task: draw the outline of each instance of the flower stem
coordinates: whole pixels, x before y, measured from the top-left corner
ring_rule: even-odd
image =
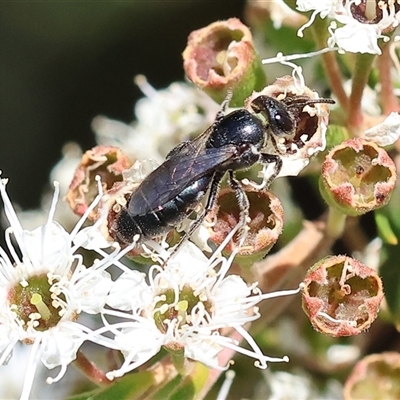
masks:
[[[383,109],[383,112],[386,116],[392,112],[396,112],[400,111],[400,106],[397,98],[394,93],[393,87],[393,83],[391,71],[392,65],[392,61],[390,53],[390,43],[383,43],[381,47],[382,51],[382,55],[377,59],[377,63],[379,71],[379,80],[381,85],[380,98]]]
[[[184,354],[184,350],[180,348],[175,349],[167,348],[166,349],[171,357],[172,362],[176,369],[180,375],[185,375],[186,372],[185,367],[185,362],[186,360]]]
[[[364,89],[367,83],[375,56],[371,54],[359,54],[359,52],[356,56],[356,60],[355,69],[353,74],[351,94],[349,99],[349,103],[347,108],[348,112],[347,120],[349,127],[357,128],[361,126],[363,122],[363,116],[361,106],[361,102],[363,94]]]
[[[323,67],[329,81],[330,87],[333,93],[337,98],[340,104],[341,108],[345,110],[347,108],[348,98],[344,89],[342,75],[336,58],[336,54],[333,52],[327,52],[322,54]],[[313,37],[318,49],[322,49],[326,47],[327,35],[327,22],[318,17],[317,17],[312,27]]]
[[[347,216],[335,207],[329,207],[328,216],[326,227],[326,231],[327,235],[333,239],[335,239],[339,238],[342,234],[344,230],[346,219]]]
[[[87,359],[83,352],[79,350],[77,353],[77,357],[75,361],[74,360],[74,365],[79,369],[93,382],[98,385],[108,385],[112,383],[106,376],[104,372],[97,367],[94,363]]]

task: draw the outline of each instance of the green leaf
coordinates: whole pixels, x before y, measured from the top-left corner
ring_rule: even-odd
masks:
[[[282,26],[278,29],[275,28],[272,21],[267,21],[264,26],[264,34],[265,44],[270,48],[274,48],[286,55],[296,53],[300,54],[309,52],[315,50],[315,45],[310,33],[308,31],[304,38],[297,37],[297,30],[291,27],[286,26]]]
[[[393,323],[399,326],[400,324],[400,263],[400,246],[393,246],[385,245],[386,259],[380,268],[380,274],[383,281],[385,296],[389,310],[391,314]]]
[[[103,389],[99,389],[89,392],[70,397],[69,400],[108,400],[112,399],[125,400],[133,400],[139,398],[147,390],[152,386],[156,384],[153,374],[150,372],[141,372],[135,373],[128,374],[118,380],[113,384]]]
[[[171,393],[173,393],[176,388],[180,385],[183,380],[183,376],[179,375],[178,376],[168,383],[154,394],[152,398],[152,400],[165,400],[170,399]]]
[[[171,398],[171,400],[192,399],[198,397],[197,395],[203,388],[209,376],[210,369],[203,364],[196,362],[195,367],[189,376],[186,376]],[[185,397],[191,395],[189,394],[193,393],[192,397]]]
[[[326,135],[327,146],[326,144],[327,151],[328,150],[337,145],[350,138],[351,137],[346,127],[337,125],[329,124]]]
[[[398,201],[396,201],[400,194],[399,185],[392,194],[392,199],[386,207],[375,211],[375,218],[379,234],[384,243],[381,253],[381,259],[384,260],[380,268],[379,272],[383,280],[385,296],[390,314],[391,314],[392,322],[399,326],[400,322],[400,246],[397,239],[400,235],[400,222]]]
[[[392,245],[397,245],[398,243],[398,239],[391,226],[389,218],[387,215],[379,210],[378,209],[375,213],[375,220],[380,238],[384,241],[384,243]]]
[[[209,374],[209,368],[200,363],[197,362],[193,364],[193,368],[190,373],[190,374],[184,377],[180,376],[176,378],[160,390],[156,395],[151,398],[154,400],[191,400],[195,399],[202,389],[207,381]]]
[[[389,310],[392,316],[393,321],[396,325],[400,325],[400,249],[400,245],[391,245],[386,241],[381,252],[385,254],[385,259],[379,270],[381,276],[383,280],[385,295]],[[396,239],[400,234],[400,228],[390,217],[387,212],[387,208],[385,208],[376,215],[379,232],[381,233],[381,230],[385,230],[385,235],[393,235]]]

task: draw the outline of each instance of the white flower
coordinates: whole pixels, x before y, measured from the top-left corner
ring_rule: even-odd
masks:
[[[338,46],[340,50],[349,52],[358,53],[381,54],[381,51],[378,45],[377,40],[381,38],[385,38],[386,37],[380,34],[381,30],[377,24],[369,24],[361,23],[353,19],[348,24],[338,28],[336,22],[332,22],[328,29],[331,35],[328,41],[328,46],[332,48],[336,45]]]
[[[134,159],[142,159],[151,158],[161,163],[167,153],[179,143],[202,132],[212,124],[219,109],[219,105],[201,91],[186,83],[173,83],[166,89],[157,91],[149,84],[143,76],[137,76],[136,82],[146,97],[139,100],[135,107],[136,123],[129,125],[100,116],[94,119],[92,126],[99,144],[106,144],[122,148],[125,154]]]
[[[112,308],[125,311],[105,310],[103,314],[123,318],[123,322],[110,324],[105,320],[106,328],[115,335],[113,348],[121,350],[125,358],[123,365],[118,369],[106,374],[110,380],[138,367],[160,351],[161,347],[179,349],[185,357],[199,361],[212,368],[223,369],[227,367],[219,365],[217,356],[226,347],[255,358],[259,367],[266,368],[268,361],[287,361],[286,357],[275,359],[264,355],[250,335],[244,330],[243,325],[259,317],[257,303],[266,298],[297,293],[297,290],[264,295],[256,288],[256,284],[248,286],[239,275],[226,275],[233,257],[228,260],[215,254],[209,260],[192,242],[185,242],[177,253],[168,260],[164,268],[156,265],[150,269],[148,283],[141,273],[125,268],[123,274],[114,283],[107,302]],[[224,328],[232,328],[245,338],[252,350],[242,349],[237,342],[219,331]],[[169,252],[163,251],[163,258],[168,257]],[[220,268],[216,271],[218,264]]]
[[[2,385],[0,385],[0,399],[17,399],[20,397],[21,389],[24,385],[25,377],[31,367],[27,361],[29,357],[32,346],[27,346],[23,343],[18,342],[14,347],[12,353],[12,357],[8,364],[0,367]],[[63,379],[62,385],[43,385],[48,375],[48,369],[43,364],[39,363],[35,373],[35,380],[30,395],[30,399],[42,399],[63,400],[72,395],[78,386],[87,383],[87,379],[77,368],[69,368]]]
[[[80,313],[96,314],[103,306],[111,284],[110,275],[103,270],[110,265],[118,249],[101,260],[96,260],[89,269],[82,264],[82,256],[74,254],[80,244],[73,244],[77,232],[86,218],[87,214],[80,220],[70,235],[53,219],[59,193],[58,184],[55,183],[55,192],[46,224],[31,231],[23,230],[6,191],[7,179],[1,179],[0,184],[0,193],[3,200],[5,213],[10,225],[5,235],[10,258],[4,249],[0,248],[0,366],[10,359],[14,346],[19,342],[32,345],[21,398],[28,399],[38,362],[50,369],[60,366],[60,371],[56,377],[48,379],[48,383],[61,380],[69,363],[75,359],[78,349],[91,333],[90,329],[76,322]],[[12,235],[22,256],[20,258],[11,241]]]
[[[296,0],[296,9],[302,12],[306,12],[314,10],[313,13],[320,14],[321,19],[327,16],[334,16],[342,10],[343,8],[342,0]]]
[[[297,33],[298,37],[303,37],[303,33],[304,29],[312,25],[315,19],[318,14],[323,19],[328,16],[333,17],[345,10],[344,9],[342,0],[297,0],[296,2],[297,10],[304,12],[313,11],[309,21],[300,28]]]
[[[399,23],[399,14],[396,10],[394,0],[380,1],[372,2],[373,9],[366,4],[364,8],[358,8],[362,0],[329,0],[325,1],[317,0],[297,0],[297,9],[300,11],[309,11],[314,10],[308,22],[299,29],[298,36],[302,37],[304,28],[311,26],[318,14],[323,18],[327,16],[333,19],[328,29],[331,36],[328,40],[328,45],[331,49],[336,46],[343,52],[347,51],[357,53],[382,54],[378,44],[378,39],[390,40],[383,34],[396,28]],[[341,23],[339,28],[336,21]],[[377,11],[375,7],[381,9]],[[375,19],[372,13],[375,13]]]
[[[374,142],[380,146],[387,146],[395,143],[399,139],[400,135],[400,115],[396,112],[392,112],[383,122],[377,125],[370,128],[364,132],[365,139]]]

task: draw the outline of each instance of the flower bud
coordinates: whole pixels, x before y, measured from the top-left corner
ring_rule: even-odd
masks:
[[[132,164],[130,160],[123,154],[121,150],[115,147],[99,145],[85,152],[78,167],[77,168],[67,194],[66,199],[74,213],[81,216],[85,213],[88,207],[98,194],[98,189],[95,177],[99,174],[104,189],[106,190],[112,187],[114,183],[123,180],[122,172],[129,168]],[[90,214],[89,218],[94,220],[96,213],[95,211]]]
[[[303,282],[303,308],[315,330],[335,337],[356,335],[369,328],[372,323],[376,318],[383,295],[382,281],[374,270],[364,265],[351,257],[341,256],[330,256],[323,259],[310,268]]]
[[[187,46],[183,52],[184,66],[187,77],[198,87],[206,92],[216,101],[220,104],[225,98],[228,90],[234,91],[230,106],[242,106],[245,99],[255,90],[260,90],[265,84],[265,75],[259,58],[256,53],[251,33],[248,27],[235,17],[224,21],[215,22],[201,29],[194,31],[189,35]]]
[[[396,182],[396,173],[395,164],[384,149],[380,148],[373,142],[368,142],[361,138],[354,138],[346,141],[332,149],[327,155],[322,165],[322,173],[320,183],[321,192],[325,200],[329,205],[337,208],[344,213],[351,216],[361,215],[370,211],[381,207],[387,204]]]
[[[252,263],[262,258],[267,254],[278,239],[283,229],[283,208],[280,201],[272,192],[265,190],[256,190],[250,186],[246,186],[245,191],[250,204],[249,211],[249,221],[246,228],[247,232],[239,230],[225,248],[225,253],[231,253],[239,244],[242,235],[245,234],[245,239],[236,256],[236,261],[240,264],[249,261]],[[209,221],[214,220],[214,224],[209,228],[210,232],[210,241],[219,246],[228,235],[241,221],[241,213],[235,193],[229,186],[221,190],[218,196],[217,205],[207,218]]]
[[[345,400],[362,399],[378,399],[395,400],[400,398],[399,373],[400,375],[400,354],[397,352],[386,352],[378,354],[373,354],[365,357],[357,363],[347,380],[344,387],[343,394]]]

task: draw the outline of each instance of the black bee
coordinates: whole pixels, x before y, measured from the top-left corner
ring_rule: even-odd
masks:
[[[214,204],[220,183],[226,173],[228,173],[228,182],[236,194],[241,212],[241,223],[245,225],[249,207],[248,199],[240,183],[234,176],[234,171],[246,169],[257,163],[275,163],[274,170],[267,182],[267,187],[276,177],[282,168],[282,161],[280,155],[261,152],[268,140],[280,137],[293,138],[301,109],[307,104],[333,102],[329,99],[314,99],[306,98],[295,104],[289,97],[287,103],[268,96],[259,96],[250,103],[253,113],[243,108],[224,115],[230,99],[225,100],[214,122],[208,129],[195,139],[181,143],[168,154],[164,162],[144,179],[131,195],[127,207],[121,210],[111,227],[111,232],[115,240],[127,245],[135,241],[139,242],[165,234],[174,228],[184,219],[189,216],[203,198],[208,193],[204,211],[195,221],[180,243],[191,235],[200,225]]]

